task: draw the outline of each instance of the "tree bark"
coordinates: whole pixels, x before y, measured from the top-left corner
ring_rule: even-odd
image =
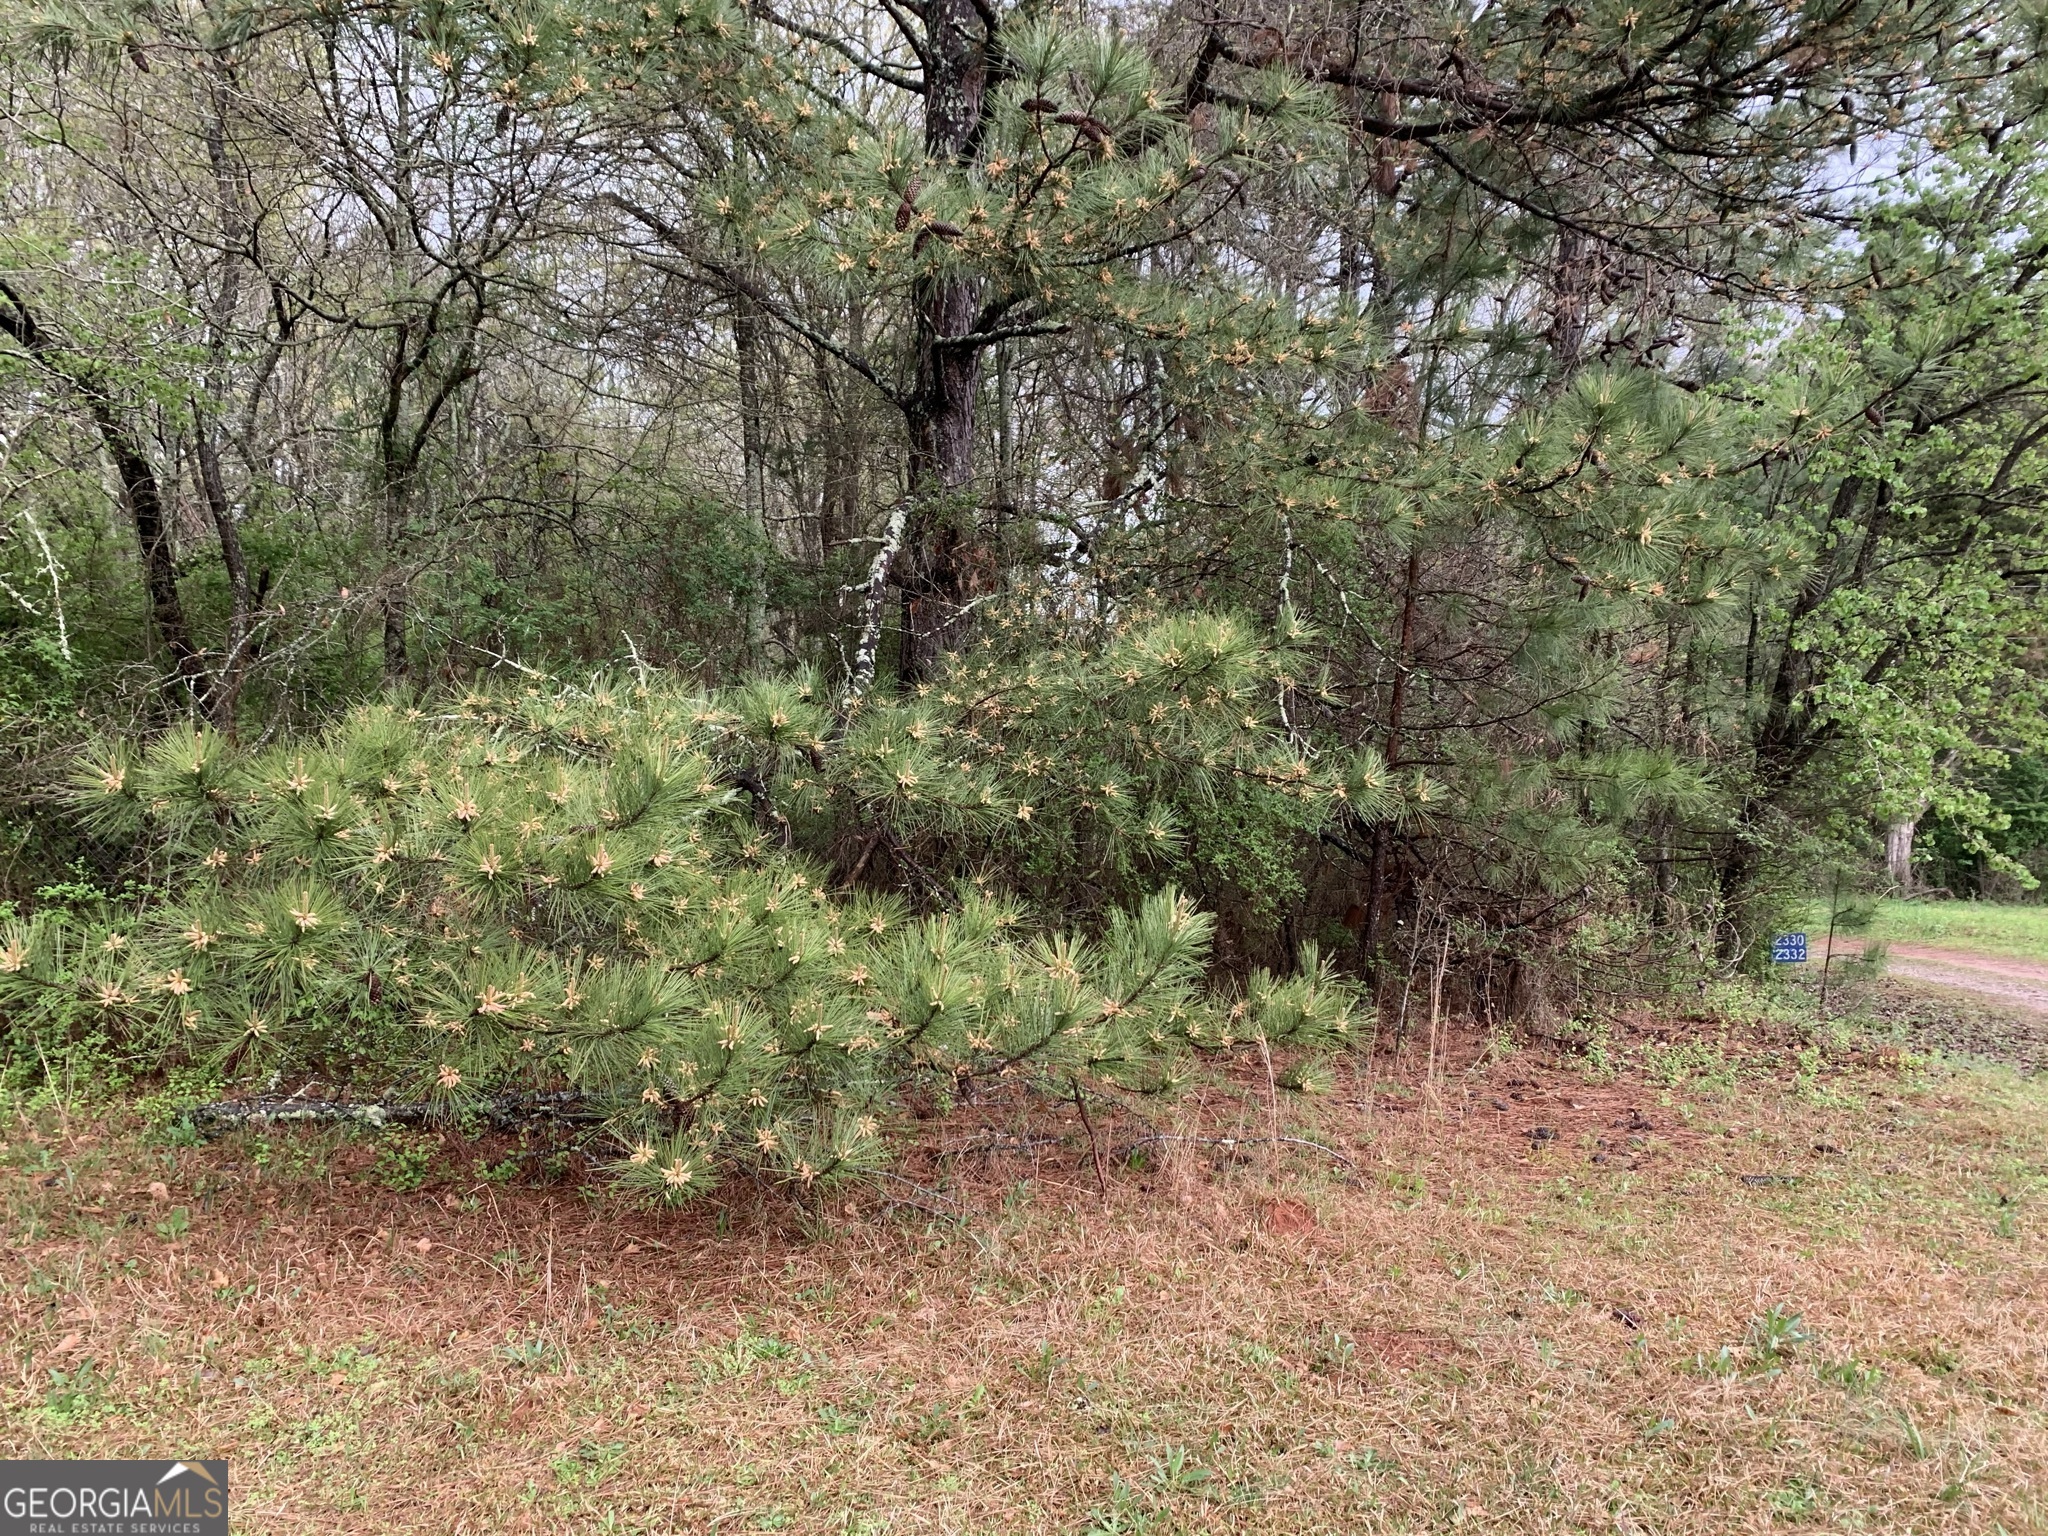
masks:
[[[381,578],[382,589],[380,597],[382,671],[387,684],[401,682],[406,676],[410,666],[406,632],[409,609],[408,582],[399,564],[405,518],[403,493],[387,483],[384,493],[381,541],[384,547],[385,563]]]
[[[220,671],[208,711],[215,728],[232,733],[235,708],[248,661],[253,634],[254,599],[247,563],[239,538],[238,520],[228,495],[213,426],[197,408],[198,423],[194,438],[195,466],[201,494],[215,528],[230,589],[230,612]]]
[[[921,272],[914,287],[916,383],[906,413],[910,439],[909,485],[914,507],[899,561],[903,628],[898,677],[909,686],[933,676],[944,655],[965,642],[968,604],[980,580],[982,563],[973,504],[975,400],[981,367],[981,348],[954,340],[973,333],[984,286],[979,278],[945,270],[942,262]],[[927,0],[925,60],[925,148],[932,160],[958,161],[970,154],[981,132],[987,71],[985,40],[977,35],[978,19],[972,0]]]
[[[761,354],[765,344],[764,328],[758,308],[744,292],[735,293],[732,319],[741,423],[744,514],[749,542],[747,591],[743,594],[745,644],[749,661],[760,662],[765,655],[769,630],[766,586],[769,531],[767,504],[767,432],[761,385]]]
[[[822,456],[817,543],[820,563],[828,562],[842,539],[856,527],[860,508],[861,480],[861,447],[857,409],[832,368],[830,356],[821,348],[813,347],[815,386],[820,405],[821,429],[819,436]],[[856,309],[850,320],[854,346],[860,346],[859,314]]]
[[[1017,507],[1016,483],[1017,455],[1016,433],[1017,415],[1016,373],[1009,346],[998,347],[996,358],[997,456],[994,502],[1000,532],[1006,528]]]
[[[1407,557],[1395,673],[1392,683],[1384,755],[1389,771],[1398,765],[1408,678],[1413,663],[1414,633],[1420,570],[1420,551],[1411,551]],[[1380,910],[1384,899],[1389,832],[1384,820],[1374,826],[1362,944],[1370,954],[1380,932]]]
[[[154,635],[171,661],[178,687],[203,708],[209,692],[203,663],[192,642],[181,600],[167,514],[156,474],[144,448],[123,419],[112,392],[96,368],[54,334],[41,328],[23,296],[0,280],[0,332],[14,341],[45,371],[72,390],[83,403],[112,462],[136,536]]]
[[[1918,818],[1902,818],[1889,822],[1886,831],[1886,864],[1889,877],[1901,896],[1910,896],[1913,892],[1912,858]]]
[[[227,489],[220,458],[220,434],[215,417],[225,394],[230,341],[240,305],[243,251],[248,239],[248,224],[227,142],[227,113],[233,66],[218,54],[207,60],[210,108],[204,138],[214,179],[221,237],[221,273],[209,316],[207,399],[193,399],[195,468],[199,491],[215,529],[230,590],[229,624],[209,712],[214,727],[232,734],[234,714],[253,639],[254,602],[247,564],[239,537],[238,518]]]
[[[168,518],[155,472],[143,448],[123,423],[111,399],[94,385],[80,383],[79,387],[114,465],[135,530],[155,632],[171,659],[176,677],[196,702],[203,706],[209,692],[200,656],[192,643],[180,596]]]

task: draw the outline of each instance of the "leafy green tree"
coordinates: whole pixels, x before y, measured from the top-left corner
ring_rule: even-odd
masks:
[[[2042,369],[2044,188],[2029,140],[2016,138],[1987,152],[1965,149],[1872,210],[1856,248],[1832,258],[1827,270],[1843,307],[1771,349],[1769,373],[1733,385],[1753,447],[1755,514],[1784,533],[1783,553],[1755,587],[1742,661],[1746,758],[1740,807],[1722,868],[1724,892],[1738,904],[1776,818],[1834,805],[1908,825],[1930,809],[1995,860],[1982,835],[2001,818],[1976,782],[2013,752],[2038,750],[2043,738],[2043,680],[2036,653],[2045,534],[2038,510],[2048,469]]]

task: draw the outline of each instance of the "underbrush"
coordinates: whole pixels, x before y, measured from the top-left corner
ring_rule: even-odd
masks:
[[[311,736],[249,751],[201,725],[177,725],[142,746],[114,740],[80,762],[72,800],[81,823],[147,850],[148,881],[117,893],[57,892],[26,915],[0,911],[0,1048],[20,1089],[57,1054],[99,1054],[96,1080],[184,1069],[261,1095],[321,1081],[331,1096],[397,1096],[452,1119],[532,1096],[572,1096],[601,1122],[614,1175],[643,1192],[679,1203],[734,1175],[822,1184],[863,1177],[886,1162],[907,1103],[1025,1076],[1056,1095],[1173,1089],[1193,1052],[1255,1040],[1264,1053],[1333,1047],[1346,1039],[1358,993],[1310,944],[1287,976],[1255,967],[1222,993],[1205,982],[1215,918],[1168,883],[1181,861],[1180,797],[1256,800],[1276,827],[1335,814],[1391,816],[1403,802],[1375,758],[1309,767],[1272,719],[1229,701],[1286,655],[1235,623],[1163,621],[1057,674],[1031,667],[1007,682],[984,666],[933,705],[872,702],[835,721],[806,676],[704,695],[679,678],[463,695],[420,708],[361,706]],[[1065,927],[1032,908],[1023,876],[1053,828],[1097,838],[1092,867],[1132,872],[1131,902]],[[1093,721],[1129,716],[1107,754],[1077,765],[1033,700],[1054,693],[1088,697]],[[857,888],[859,868],[882,842],[924,854],[916,900]],[[819,851],[850,830],[869,846],[843,879]],[[973,865],[947,851],[959,839],[976,849]]]

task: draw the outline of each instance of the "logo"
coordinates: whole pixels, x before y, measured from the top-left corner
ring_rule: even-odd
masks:
[[[228,1536],[228,1466],[224,1460],[136,1461],[0,1461],[0,1536]]]

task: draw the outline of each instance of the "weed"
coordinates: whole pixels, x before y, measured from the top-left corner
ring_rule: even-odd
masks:
[[[1725,1377],[1735,1376],[1742,1371],[1742,1359],[1733,1346],[1723,1345],[1711,1354],[1700,1352],[1695,1355],[1692,1367],[1698,1374]]]
[[[1795,1076],[1795,1090],[1803,1097],[1812,1098],[1818,1093],[1818,1083],[1823,1057],[1822,1048],[1817,1044],[1807,1044],[1796,1053],[1797,1070]]]
[[[1765,1314],[1751,1320],[1747,1337],[1753,1368],[1774,1373],[1800,1348],[1812,1342],[1813,1337],[1799,1314],[1775,1303]]]
[[[158,1145],[173,1149],[192,1149],[203,1145],[204,1139],[197,1125],[189,1115],[182,1115],[163,1126],[157,1133],[155,1139]]]
[[[434,1158],[440,1148],[440,1138],[432,1133],[393,1129],[383,1133],[372,1171],[378,1183],[395,1192],[408,1193],[417,1190],[427,1182]]]
[[[483,1384],[483,1377],[478,1371],[469,1368],[451,1367],[431,1362],[423,1378],[429,1388],[440,1395],[458,1400],[473,1398],[479,1394]]]
[[[519,1176],[524,1160],[522,1154],[514,1153],[493,1164],[482,1158],[474,1159],[473,1172],[476,1179],[485,1184],[509,1184]]]
[[[1162,1457],[1155,1461],[1151,1482],[1154,1488],[1167,1495],[1191,1493],[1205,1487],[1212,1479],[1211,1471],[1195,1463],[1186,1447],[1179,1445],[1169,1445]]]
[[[542,1338],[509,1343],[501,1348],[500,1355],[516,1367],[537,1371],[549,1369],[558,1357],[559,1351],[554,1344]]]
[[[1035,1354],[1024,1362],[1020,1368],[1028,1380],[1042,1388],[1049,1386],[1052,1377],[1063,1361],[1063,1357],[1055,1351],[1050,1342],[1041,1342]]]
[[[1323,1330],[1311,1340],[1309,1353],[1310,1369],[1319,1375],[1338,1375],[1351,1368],[1357,1355],[1357,1343],[1346,1333],[1335,1330]]]
[[[848,1412],[835,1405],[829,1403],[820,1405],[817,1411],[818,1417],[829,1435],[848,1435],[856,1432],[865,1424],[865,1415],[855,1412]]]
[[[1653,1043],[1644,1046],[1640,1053],[1643,1065],[1652,1080],[1667,1088],[1677,1088],[1689,1085],[1721,1091],[1732,1090],[1737,1083],[1737,1067],[1728,1058],[1721,1043],[1703,1038],[1695,1038],[1667,1045]]]
[[[1958,1351],[1943,1341],[1937,1340],[1932,1343],[1920,1346],[1906,1353],[1905,1358],[1931,1376],[1945,1376],[1953,1373],[1961,1366],[1961,1357]]]
[[[1419,1173],[1400,1171],[1390,1171],[1382,1175],[1383,1184],[1403,1208],[1411,1209],[1419,1205],[1428,1197],[1428,1181]]]
[[[1822,1489],[1812,1478],[1801,1475],[1765,1495],[1765,1503],[1776,1514],[1792,1519],[1806,1519],[1818,1512],[1822,1499]]]
[[[558,1483],[565,1488],[594,1488],[610,1478],[625,1459],[626,1449],[623,1443],[617,1442],[602,1444],[586,1441],[574,1453],[559,1457],[551,1463],[551,1469]]]
[[[1281,1364],[1282,1358],[1277,1352],[1253,1340],[1240,1340],[1237,1347],[1238,1352],[1245,1361],[1258,1369],[1269,1370]]]
[[[50,1385],[44,1395],[42,1406],[43,1417],[54,1426],[64,1427],[96,1419],[109,1410],[106,1401],[106,1377],[89,1358],[70,1370],[54,1368],[49,1371]]]
[[[369,1380],[379,1369],[380,1359],[374,1352],[351,1345],[341,1345],[325,1356],[309,1350],[304,1354],[304,1364],[308,1370],[338,1383],[360,1384]]]
[[[1876,1390],[1882,1379],[1882,1372],[1878,1367],[1859,1360],[1852,1354],[1839,1360],[1823,1363],[1815,1369],[1819,1379],[1853,1393],[1868,1393]]]
[[[1588,1080],[1597,1083],[1611,1082],[1619,1075],[1620,1063],[1613,1039],[1613,1026],[1606,1018],[1579,1024],[1575,1032],[1567,1033],[1579,1047],[1582,1069]]]
[[[606,1300],[600,1307],[600,1317],[603,1325],[611,1336],[621,1340],[640,1343],[650,1342],[662,1332],[662,1326],[656,1318],[640,1309],[620,1306]]]
[[[1156,1528],[1157,1516],[1150,1512],[1138,1493],[1120,1474],[1112,1474],[1108,1507],[1092,1509],[1087,1516],[1086,1536],[1145,1536]]]
[[[78,1279],[76,1275],[66,1275],[56,1271],[47,1271],[38,1267],[31,1269],[28,1280],[24,1283],[24,1290],[31,1299],[41,1301],[63,1294],[74,1287]]]
[[[191,1228],[190,1208],[179,1206],[171,1209],[164,1219],[154,1223],[154,1229],[158,1237],[165,1241],[175,1241],[185,1235]]]
[[[1936,1496],[1941,1502],[1952,1505],[1960,1502],[1969,1492],[1971,1483],[1980,1467],[1966,1451],[1962,1457],[1957,1473],[1943,1487]]]
[[[702,1364],[708,1380],[735,1379],[750,1373],[758,1361],[788,1359],[794,1352],[793,1347],[770,1336],[758,1335],[745,1329],[728,1344],[710,1351]]]

